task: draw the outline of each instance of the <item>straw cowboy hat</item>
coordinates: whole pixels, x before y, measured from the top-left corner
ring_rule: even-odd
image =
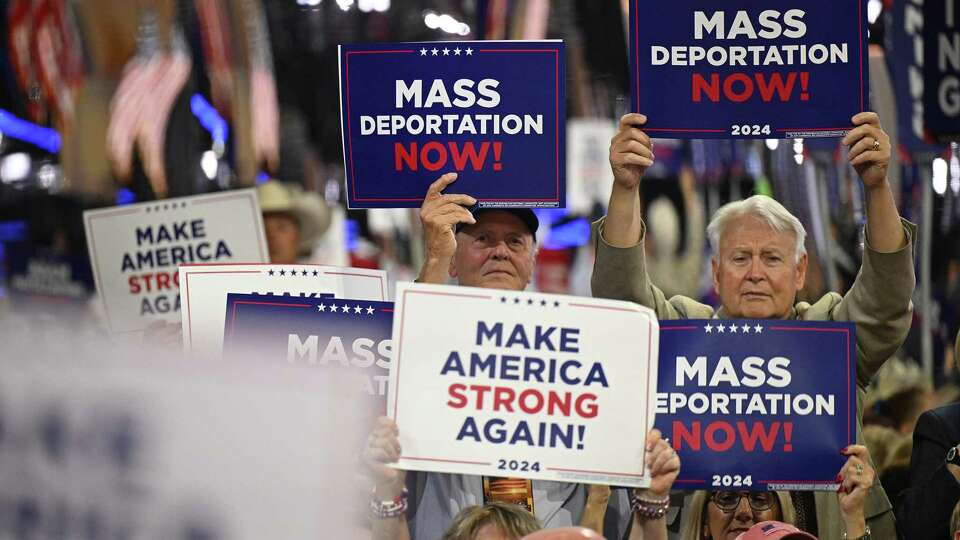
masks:
[[[262,214],[275,213],[285,213],[294,217],[299,224],[301,241],[300,246],[301,251],[310,251],[315,243],[330,225],[331,217],[330,211],[325,202],[317,193],[302,190],[299,186],[274,180],[270,180],[257,186],[257,193]]]

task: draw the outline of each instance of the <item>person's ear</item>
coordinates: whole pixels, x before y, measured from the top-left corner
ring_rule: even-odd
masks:
[[[538,252],[538,246],[534,243],[531,250],[532,251],[531,256],[531,267],[534,271],[531,271],[529,275],[527,281],[527,285],[533,282],[534,273],[536,267],[536,260]]]
[[[448,273],[451,278],[457,278],[458,274],[456,264],[456,253],[451,259],[449,264]]]
[[[800,258],[798,262],[796,267],[795,282],[795,286],[798,291],[804,287],[805,281],[808,265],[808,256],[805,252]]]
[[[715,293],[720,294],[719,289],[719,264],[717,255],[716,256],[711,257],[711,266],[712,274],[714,289]]]

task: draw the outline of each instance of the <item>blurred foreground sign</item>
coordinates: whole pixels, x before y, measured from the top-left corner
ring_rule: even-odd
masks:
[[[721,3],[705,3],[701,0],[674,0],[663,2],[630,1],[630,29],[632,110],[649,116],[644,130],[654,137],[679,138],[766,138],[840,136],[851,128],[851,117],[866,109],[868,89],[866,7],[862,0],[821,0],[773,4],[764,0],[731,0]]]
[[[656,392],[658,324],[653,311],[632,303],[599,299],[461,287],[400,283],[397,288],[393,332],[394,360],[391,364],[387,412],[398,424],[403,453],[396,467],[401,469],[634,486],[646,486],[650,480],[644,465],[646,432],[653,426],[653,400]]]
[[[83,212],[91,263],[98,292],[102,299],[109,328],[112,334],[134,334],[143,331],[148,324],[156,320],[180,322],[180,307],[178,265],[194,263],[268,262],[268,254],[260,209],[254,190],[240,190],[231,192],[187,197]]]
[[[0,357],[0,510],[0,538],[110,538],[177,539],[352,538],[363,516],[350,510],[368,495],[355,480],[356,453],[366,434],[360,426],[369,398],[351,390],[359,386],[344,373],[317,376],[304,370],[250,363],[188,362],[173,357],[143,358],[143,351],[113,349],[107,344],[64,344],[62,352],[26,340],[20,350],[7,337],[3,342],[9,353]]]
[[[459,179],[450,192],[471,194],[483,206],[565,207],[565,51],[562,41],[451,41],[340,45],[341,118],[348,201],[351,208],[419,207],[429,185],[445,172],[459,172]]]

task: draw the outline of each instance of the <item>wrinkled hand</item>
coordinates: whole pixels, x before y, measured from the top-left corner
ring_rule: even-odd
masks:
[[[392,419],[385,417],[378,417],[373,430],[368,437],[362,458],[363,462],[378,486],[389,485],[397,485],[402,487],[405,476],[404,471],[388,467],[387,464],[397,462],[401,454],[401,449],[398,437],[398,429],[396,424]]]
[[[846,134],[842,142],[846,146],[850,147],[848,154],[848,159],[858,173],[866,188],[872,188],[882,186],[886,180],[888,167],[892,149],[889,137],[881,128],[879,116],[873,112],[862,112],[852,117],[852,122],[856,127]],[[879,143],[879,148],[875,148],[875,141]]]
[[[647,119],[645,115],[634,113],[628,113],[621,118],[618,133],[611,139],[609,158],[616,185],[621,188],[630,190],[638,188],[643,174],[654,163],[653,144],[651,140],[638,126],[645,124]]]
[[[430,185],[420,209],[420,219],[424,229],[426,253],[427,259],[440,260],[450,260],[456,250],[455,226],[460,223],[474,224],[475,220],[472,214],[465,208],[476,204],[476,200],[472,196],[461,194],[443,194],[442,191],[457,179],[457,173],[446,173]]]
[[[848,519],[852,518],[863,519],[864,502],[869,489],[873,484],[876,477],[875,472],[869,462],[869,453],[867,447],[860,445],[851,445],[841,452],[849,458],[841,469],[838,478],[840,485],[837,493],[842,514]]]
[[[655,428],[648,432],[646,443],[647,454],[645,464],[651,475],[651,485],[646,491],[648,496],[662,498],[668,495],[672,486],[680,471],[680,459],[667,440],[662,438],[661,432]]]

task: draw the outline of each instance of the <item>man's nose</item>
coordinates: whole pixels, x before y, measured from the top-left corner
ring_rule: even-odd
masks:
[[[493,246],[493,250],[492,257],[498,259],[507,259],[509,256],[509,250],[507,246],[505,241],[500,241]]]
[[[761,261],[759,257],[755,257],[751,259],[751,263],[747,275],[747,279],[754,282],[763,280],[765,276],[764,277]]]

